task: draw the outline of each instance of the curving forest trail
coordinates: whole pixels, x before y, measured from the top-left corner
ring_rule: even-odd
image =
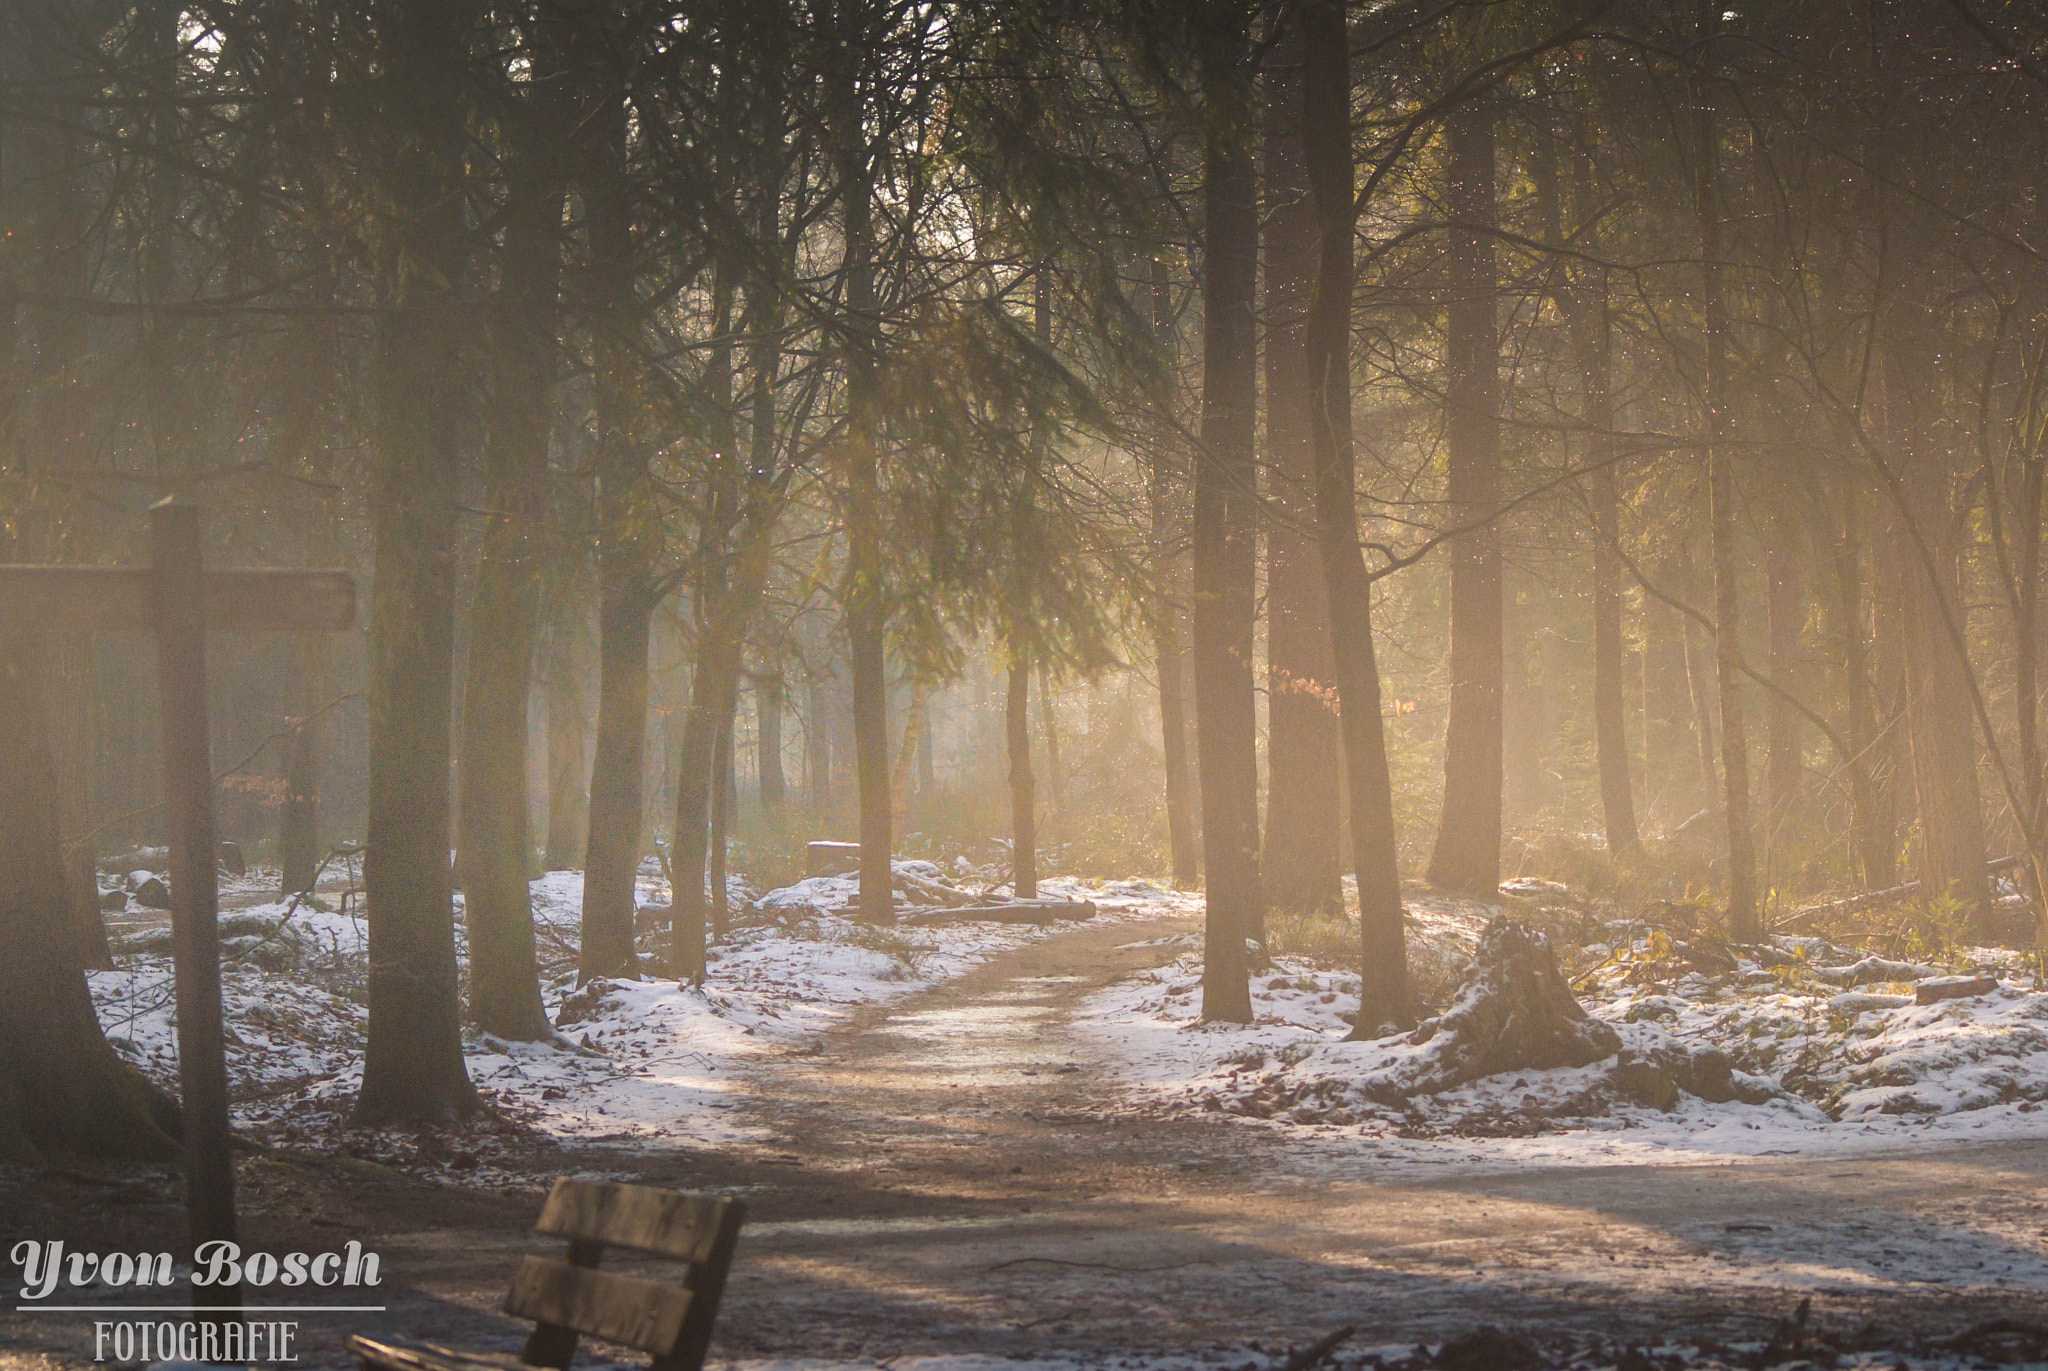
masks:
[[[740,1147],[536,1152],[526,1191],[433,1186],[381,1168],[243,1161],[244,1241],[278,1250],[323,1250],[353,1236],[384,1255],[386,1316],[307,1316],[301,1336],[305,1365],[344,1367],[340,1336],[364,1326],[516,1351],[521,1328],[495,1312],[519,1255],[548,1247],[527,1233],[546,1176],[565,1170],[742,1193],[752,1209],[714,1347],[720,1357],[883,1361],[928,1354],[1188,1358],[1242,1366],[1249,1343],[1274,1352],[1353,1324],[1352,1351],[1443,1339],[1487,1322],[1547,1340],[1694,1338],[1759,1341],[1808,1294],[1823,1328],[1874,1328],[1877,1340],[1938,1338],[1994,1316],[2048,1319],[2048,1141],[1820,1157],[1764,1157],[1717,1165],[1494,1169],[1376,1158],[1367,1143],[1243,1123],[1149,1117],[1128,1107],[1096,1045],[1068,1028],[1089,993],[1175,954],[1154,940],[1194,927],[1174,921],[1076,928],[1008,953],[927,992],[867,1010],[801,1052],[763,1061],[736,1084],[756,1141]],[[0,1237],[36,1232],[54,1214],[94,1216],[123,1242],[180,1240],[175,1182],[166,1174],[84,1167],[54,1172],[0,1171]],[[88,1330],[0,1311],[0,1368],[77,1365]]]

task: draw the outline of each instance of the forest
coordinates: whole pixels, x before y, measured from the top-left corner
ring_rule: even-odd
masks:
[[[206,707],[221,863],[221,936],[262,967],[287,928],[359,927],[359,964],[334,984],[349,1056],[262,1088],[330,1111],[334,1132],[499,1128],[478,1061],[591,1055],[590,1015],[659,986],[709,1005],[760,929],[812,914],[929,980],[907,938],[955,904],[1050,920],[1126,896],[1183,919],[1188,1023],[1256,1031],[1293,975],[1331,1043],[1425,1042],[1503,909],[1546,933],[1581,996],[1671,959],[1754,986],[1859,957],[1818,1006],[1959,972],[2039,986],[2048,837],[2043,518],[2048,461],[2048,11],[2017,0],[368,0],[10,0],[0,11],[0,564],[145,568],[158,501],[197,506],[206,566],[348,571],[361,591],[353,630],[210,634]],[[139,878],[166,871],[166,708],[151,633],[31,613],[0,599],[0,1156],[174,1157],[172,1077],[109,1007],[162,919]],[[1992,1102],[2030,1112],[2048,1093],[2048,1040],[2036,1031]],[[1734,1080],[1841,1115],[1844,1098],[1736,1053]],[[1477,911],[1451,963],[1432,930],[1444,910]],[[230,1065],[249,1035],[230,965]],[[1323,1096],[1268,1081],[1267,1114]]]

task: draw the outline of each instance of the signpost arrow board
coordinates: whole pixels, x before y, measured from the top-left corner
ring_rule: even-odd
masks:
[[[151,508],[152,566],[149,570],[0,565],[0,630],[13,623],[81,629],[153,629],[157,642],[165,796],[168,829],[172,938],[188,1219],[192,1245],[234,1238],[236,1229],[222,1020],[215,834],[205,663],[205,630],[340,631],[355,625],[354,580],[344,572],[255,569],[203,571],[198,506],[168,498]],[[239,1291],[209,1291],[220,1308],[239,1305]]]

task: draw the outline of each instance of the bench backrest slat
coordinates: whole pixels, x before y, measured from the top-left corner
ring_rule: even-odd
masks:
[[[659,1359],[672,1355],[682,1337],[693,1297],[688,1290],[527,1255],[517,1270],[504,1308],[513,1315],[571,1329],[653,1353]]]
[[[693,1264],[709,1261],[716,1255],[728,1212],[739,1203],[733,1200],[616,1183],[565,1179],[558,1179],[543,1208],[535,1231],[559,1237],[622,1246]]]

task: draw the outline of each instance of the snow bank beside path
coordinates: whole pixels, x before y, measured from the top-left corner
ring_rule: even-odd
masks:
[[[1443,1093],[1393,1101],[1368,1093],[1371,1083],[1412,1048],[1405,1035],[1369,1043],[1345,1042],[1360,986],[1357,976],[1282,957],[1253,977],[1254,1024],[1243,1026],[1199,1023],[1201,959],[1191,938],[1187,955],[1092,997],[1074,1021],[1138,1113],[1211,1116],[1277,1131],[1332,1161],[1362,1151],[1394,1162],[1526,1165],[1669,1162],[1958,1140],[2048,1136],[2048,994],[1989,949],[1969,954],[2003,979],[1991,993],[1917,1005],[1912,984],[1888,977],[1942,969],[1868,961],[1815,940],[1779,939],[1758,954],[1770,966],[1678,942],[1662,931],[1639,927],[1581,952],[1572,985],[1591,1015],[1617,1031],[1623,1054],[1587,1066],[1502,1073]],[[1701,1050],[1720,1054],[1733,1069],[1733,1100],[1716,1104],[1682,1092],[1652,1063]],[[1411,920],[1410,939],[1428,958],[1458,955],[1473,923],[1437,908]]]
[[[738,1114],[740,1073],[758,1060],[799,1050],[861,1008],[923,990],[1050,931],[1032,926],[968,923],[936,927],[876,928],[855,923],[843,913],[857,890],[853,877],[817,878],[762,897],[710,954],[706,983],[694,988],[669,980],[574,982],[581,873],[556,871],[531,883],[545,1003],[565,1042],[528,1044],[466,1034],[464,1048],[471,1079],[499,1115],[546,1138],[631,1144],[717,1144],[751,1136]],[[273,902],[223,915],[223,989],[231,1096],[238,1124],[273,1143],[298,1145],[341,1126],[360,1083],[367,937],[363,920],[307,906]],[[123,941],[122,967],[89,976],[100,1021],[117,1049],[160,1082],[175,1083],[177,1064],[167,932],[149,930]],[[1040,884],[1048,897],[1094,901],[1098,921],[1150,918],[1199,910],[1200,900],[1141,881],[1098,885],[1056,878]],[[936,883],[946,878],[929,863],[905,862],[898,872]],[[478,1166],[474,1155],[456,1154],[444,1162],[457,1171]],[[735,883],[735,900],[752,895]]]

